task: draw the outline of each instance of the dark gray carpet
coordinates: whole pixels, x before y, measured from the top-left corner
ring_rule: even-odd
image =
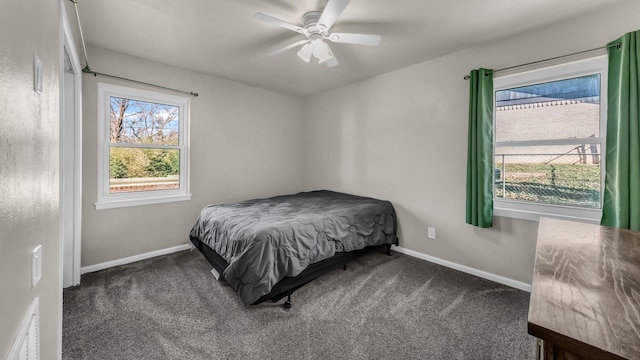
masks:
[[[398,253],[388,256],[381,252],[372,253],[349,265],[346,271],[336,270],[310,283],[294,294],[292,310],[284,310],[279,302],[243,307],[239,298],[229,286],[214,279],[208,263],[197,250],[173,254],[84,275],[80,286],[64,290],[63,335],[63,359],[409,359],[534,359],[534,338],[527,335],[526,324],[529,294],[524,292]]]

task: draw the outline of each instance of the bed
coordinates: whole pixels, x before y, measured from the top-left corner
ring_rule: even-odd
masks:
[[[209,205],[202,209],[190,233],[190,240],[213,266],[212,273],[218,278],[224,280],[234,288],[245,305],[256,304],[269,300],[275,302],[287,296],[284,307],[291,308],[291,296],[294,291],[325,273],[344,266],[349,262],[376,248],[385,247],[388,255],[392,244],[397,244],[397,221],[395,211],[391,203],[387,201],[324,190],[228,203]]]

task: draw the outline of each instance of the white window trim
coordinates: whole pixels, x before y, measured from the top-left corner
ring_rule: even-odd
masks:
[[[495,93],[501,90],[530,85],[578,77],[596,73],[600,73],[600,137],[597,142],[601,145],[601,164],[602,168],[601,175],[601,205],[602,203],[602,194],[604,189],[605,149],[607,109],[607,55],[596,57],[500,77],[494,79],[494,95],[493,103],[495,107]],[[592,223],[600,223],[602,209],[591,209],[563,206],[520,202],[494,198],[494,216],[513,218],[538,221],[540,217],[548,217]],[[494,147],[517,143],[521,145],[545,145],[545,141],[501,142],[495,142],[494,136]],[[587,139],[574,139],[581,143],[594,143],[594,138]],[[554,144],[554,140],[550,140],[548,145]],[[495,110],[494,112],[494,132],[495,130]]]
[[[191,195],[189,191],[189,110],[190,100],[184,97],[138,89],[103,83],[98,83],[98,189],[97,202],[93,203],[97,210],[124,207],[146,205],[191,200]],[[180,155],[180,189],[162,190],[109,194],[109,157],[110,111],[109,105],[111,96],[179,106],[180,110],[179,133]]]

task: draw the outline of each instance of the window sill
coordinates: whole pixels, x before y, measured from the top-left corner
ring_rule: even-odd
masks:
[[[180,195],[176,195],[162,196],[141,198],[131,199],[109,200],[105,200],[94,203],[95,209],[97,210],[127,207],[148,205],[183,201],[187,201],[191,199],[191,194],[184,194]]]
[[[494,216],[511,218],[534,221],[538,221],[542,217],[548,217],[565,220],[589,223],[595,224],[599,224],[601,219],[601,209],[581,209],[568,207],[533,204],[525,204],[506,201],[500,201],[494,200]]]

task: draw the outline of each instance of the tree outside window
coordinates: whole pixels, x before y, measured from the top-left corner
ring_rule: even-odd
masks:
[[[110,100],[110,141],[111,145],[109,155],[110,193],[138,191],[146,191],[179,188],[180,160],[179,149],[171,148],[179,145],[179,132],[180,110],[178,106],[161,104],[112,96]]]

